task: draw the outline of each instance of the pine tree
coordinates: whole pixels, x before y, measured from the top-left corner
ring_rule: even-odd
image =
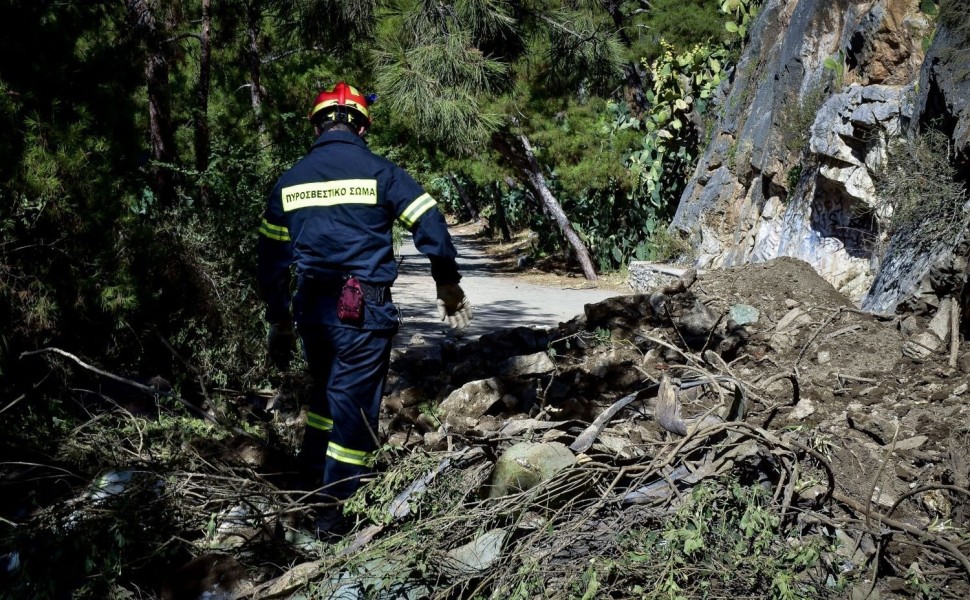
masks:
[[[406,115],[410,125],[422,139],[456,153],[472,153],[486,143],[499,153],[560,229],[589,280],[597,277],[588,251],[550,187],[530,141],[526,100],[535,95],[557,97],[604,93],[619,82],[623,74],[624,50],[609,14],[595,1],[514,3],[491,0],[459,0],[448,4],[406,0],[397,2],[378,30],[376,81],[394,112]]]

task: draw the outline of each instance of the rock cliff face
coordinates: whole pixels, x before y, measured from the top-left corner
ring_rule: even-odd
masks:
[[[688,236],[698,268],[728,267],[788,256],[806,261],[830,283],[866,309],[891,312],[902,304],[927,310],[938,306],[939,298],[959,294],[966,278],[966,211],[959,211],[956,224],[915,245],[911,236],[899,236],[890,225],[895,204],[876,183],[894,141],[906,139],[932,128],[947,137],[959,187],[970,171],[970,9],[964,0],[943,0],[938,18],[925,15],[918,0],[765,0],[723,102],[722,117],[681,201],[671,228]]]

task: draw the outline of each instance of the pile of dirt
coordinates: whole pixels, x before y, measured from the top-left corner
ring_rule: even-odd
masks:
[[[829,524],[813,531],[837,541],[849,530],[856,548],[839,547],[857,576],[877,574],[883,591],[902,591],[915,569],[944,589],[969,591],[970,563],[959,549],[966,542],[970,445],[967,398],[970,348],[949,344],[947,316],[875,315],[859,311],[804,262],[785,258],[759,264],[686,276],[666,288],[587,305],[585,314],[546,332],[521,328],[500,331],[461,347],[411,348],[395,357],[384,424],[391,441],[406,448],[436,451],[483,444],[494,458],[522,438],[561,442],[575,449],[582,436],[596,440],[583,446],[601,465],[654,465],[660,453],[685,435],[695,441],[713,431],[702,445],[669,460],[655,475],[674,479],[678,485],[659,495],[668,501],[705,479],[740,470],[782,490],[789,518]],[[734,431],[733,443],[755,439],[758,449],[742,456],[723,454],[723,431]],[[628,497],[645,481],[634,478],[615,485]]]

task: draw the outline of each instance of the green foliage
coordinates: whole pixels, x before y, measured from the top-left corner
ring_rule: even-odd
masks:
[[[539,72],[537,82],[549,91],[564,92],[586,87],[599,91],[607,91],[621,75],[626,59],[624,47],[612,22],[605,13],[590,10],[586,7],[572,8],[566,3],[546,13],[543,19],[548,25],[548,37],[537,54],[541,61],[536,61]]]
[[[811,128],[817,116],[819,110],[826,100],[826,94],[824,86],[820,83],[811,88],[805,95],[797,100],[797,109],[786,111],[782,118],[780,126],[781,137],[785,148],[790,154],[799,155],[805,150],[811,135]],[[794,189],[790,184],[790,189]]]
[[[751,23],[756,16],[760,5],[760,0],[723,0],[720,7],[721,12],[732,18],[724,24],[726,31],[737,36],[742,44],[746,40],[749,28]]]
[[[175,546],[164,546],[176,532],[171,526],[171,507],[151,484],[143,482],[120,494],[100,500],[90,499],[57,505],[37,515],[11,539],[6,540],[12,547],[24,549],[21,566],[7,580],[0,597],[9,598],[107,598],[115,582],[124,577],[152,581],[153,575],[140,570],[138,563],[155,552],[160,565],[173,555]]]
[[[688,50],[698,43],[711,43],[716,45],[728,39],[720,11],[721,0],[655,0],[650,3],[652,8],[643,18],[642,28],[650,33],[645,43],[635,45],[633,49],[637,56],[648,62],[655,60],[665,51],[664,44],[671,45],[676,53]]]
[[[376,456],[377,469],[382,470],[380,476],[363,486],[346,504],[344,510],[345,514],[357,514],[362,515],[375,524],[387,524],[393,519],[389,511],[389,505],[401,491],[405,489],[413,482],[435,468],[438,461],[434,456],[422,453],[405,454],[399,449],[385,445]],[[445,505],[441,503],[446,495],[432,494],[424,494],[416,492],[409,498],[409,505],[414,513],[430,517],[436,515]]]
[[[786,180],[788,187],[789,195],[793,192],[799,183],[803,170],[803,165],[799,163],[790,168],[786,175]]]
[[[469,150],[486,140],[488,135],[498,127],[501,116],[485,111],[482,94],[495,90],[509,71],[507,63],[487,55],[477,45],[479,35],[496,35],[508,30],[512,22],[504,6],[497,3],[458,2],[454,11],[425,11],[422,3],[404,0],[388,11],[380,22],[374,54],[377,71],[376,85],[390,111],[422,139],[460,150]]]
[[[673,238],[666,234],[665,227],[678,203],[700,147],[700,142],[694,121],[699,119],[709,110],[712,97],[724,74],[725,48],[701,44],[677,54],[671,45],[661,41],[662,54],[645,65],[652,76],[651,86],[646,92],[650,107],[642,116],[633,117],[625,105],[615,103],[607,105],[613,116],[611,130],[614,136],[635,134],[640,142],[626,156],[626,164],[635,181],[625,197],[600,197],[595,204],[603,209],[602,216],[584,221],[574,218],[578,228],[589,242],[602,269],[617,268],[631,258],[639,260],[657,260],[677,254],[681,249]],[[606,214],[616,215],[607,220]]]
[[[811,576],[820,565],[823,540],[798,539],[783,527],[772,504],[770,492],[756,485],[748,486],[733,481],[703,483],[693,490],[675,514],[659,523],[644,523],[645,527],[630,528],[619,540],[622,556],[615,561],[621,577],[642,577],[643,588],[655,590],[655,597],[676,599],[699,597],[767,597],[793,599],[817,597],[818,588]]]
[[[827,57],[823,62],[823,67],[834,75],[834,86],[837,90],[842,88],[844,83],[845,61],[845,57],[844,52],[840,50],[837,54]]]
[[[678,184],[693,164],[698,148],[696,132],[690,125],[691,113],[705,113],[713,93],[723,78],[726,52],[723,48],[699,45],[687,51],[675,55],[670,45],[664,45],[665,53],[646,67],[653,76],[652,89],[646,93],[652,107],[642,120],[646,134],[642,141],[643,147],[630,156],[632,169],[639,174],[641,186],[654,206],[659,209],[676,204],[679,194]]]
[[[17,527],[0,529],[0,548],[19,551],[21,567],[6,576],[0,598],[106,598],[120,586],[157,588],[169,565],[185,562],[184,540],[174,539],[185,534],[185,515],[176,509],[177,491],[156,473],[179,468],[194,470],[205,467],[191,446],[226,438],[226,431],[177,411],[181,406],[159,407],[156,418],[135,417],[120,409],[114,412],[102,411],[94,418],[80,410],[76,391],[70,399],[8,416],[8,434],[3,441],[4,456],[16,456],[13,449],[27,456],[45,456],[45,465],[36,465],[57,477],[32,477],[28,487],[14,478],[7,481],[8,488],[24,492],[16,497],[18,509],[30,515],[17,517]],[[120,489],[107,487],[105,477],[112,468],[123,472],[129,482]],[[94,394],[88,394],[86,410],[98,410],[90,403]],[[123,467],[140,455],[143,460],[128,468]]]

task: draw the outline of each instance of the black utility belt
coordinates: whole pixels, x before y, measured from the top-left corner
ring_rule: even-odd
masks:
[[[304,277],[299,285],[302,293],[326,296],[340,296],[347,279],[320,279],[309,277]],[[357,279],[366,302],[379,305],[391,301],[391,286],[369,284]]]

